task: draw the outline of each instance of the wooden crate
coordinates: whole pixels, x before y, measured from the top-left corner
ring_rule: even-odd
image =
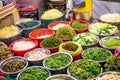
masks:
[[[0,9],[0,28],[6,26],[14,25],[14,20],[13,13],[15,9],[14,3],[12,3]]]
[[[0,9],[0,19],[4,18],[4,17],[9,15],[13,13],[15,7],[13,1],[12,3]]]

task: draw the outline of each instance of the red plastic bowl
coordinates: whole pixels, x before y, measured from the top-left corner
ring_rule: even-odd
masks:
[[[9,45],[10,50],[17,56],[22,56],[23,57],[25,53],[34,49],[38,46],[38,44],[37,40],[33,40],[29,38],[22,38],[24,39],[20,39],[13,42]],[[29,49],[25,50],[17,50],[13,49],[14,42],[15,43],[20,41],[31,41],[35,43],[35,46]]]
[[[53,30],[52,28],[57,25],[60,24],[65,24],[69,26],[69,22],[67,21],[55,21],[57,22],[53,22],[48,25],[48,29],[52,29]],[[55,31],[56,31],[56,30],[55,29]]]
[[[83,51],[82,49],[81,52],[77,54],[73,55],[72,54],[73,60],[74,61],[79,60]]]
[[[40,48],[42,48],[50,50],[51,54],[52,53],[58,52],[59,48],[59,46],[57,46],[53,48],[44,48],[42,45],[42,41],[40,44]]]
[[[87,31],[90,24],[86,21],[84,20],[75,20],[70,22],[70,26],[72,27],[72,23],[78,21],[79,22],[87,25],[87,28],[83,29],[75,29],[76,33],[82,33]]]
[[[38,41],[39,44],[44,38],[37,38],[38,36],[45,35],[49,35],[54,36],[55,35],[55,31],[50,29],[42,28],[41,29],[37,29],[32,31],[32,32],[29,33],[29,36],[30,38]]]

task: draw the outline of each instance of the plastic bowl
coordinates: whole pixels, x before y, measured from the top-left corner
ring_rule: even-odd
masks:
[[[114,55],[114,56],[119,57],[120,55],[120,47],[119,47],[115,50]]]
[[[70,26],[72,27],[72,23],[77,21],[78,22],[82,23],[87,25],[87,28],[81,29],[75,29],[76,33],[82,33],[87,31],[90,24],[86,21],[84,20],[75,20],[70,22]]]
[[[42,65],[43,60],[46,58],[48,57],[46,57],[39,60],[33,60],[35,61],[31,60],[28,60],[27,58],[29,55],[34,54],[36,53],[34,52],[38,52],[38,51],[44,54],[48,54],[48,56],[50,55],[50,51],[46,49],[41,48],[37,48],[33,50],[26,53],[25,52],[24,58],[26,58],[27,59],[29,63],[29,65],[33,66],[37,66]],[[37,55],[36,54],[36,56],[37,56]]]
[[[76,80],[76,79],[69,75],[63,74],[56,74],[58,75],[51,76],[46,79],[47,80],[55,79],[60,78],[67,80]]]
[[[23,30],[22,29],[18,29],[21,31],[19,33],[14,36],[6,38],[0,38],[0,42],[1,41],[7,44],[8,45],[12,42],[18,39],[21,39],[22,38],[22,34]]]
[[[72,63],[73,59],[71,55],[67,53],[62,52],[59,52],[55,53],[51,55],[47,58],[45,60],[44,58],[43,65],[46,69],[50,70],[51,73],[56,74],[65,73],[67,71],[67,67]],[[67,65],[61,68],[52,69],[46,66],[45,63],[47,59],[52,56],[56,56],[57,55],[67,55],[71,60]]]
[[[36,38],[39,36],[43,36],[47,35],[54,36],[55,35],[55,31],[50,29],[42,28],[43,29],[39,29],[33,30],[33,31],[29,33],[29,36],[30,38],[38,41],[39,44],[44,38]]]
[[[102,44],[102,42],[103,40],[115,38],[120,40],[120,38],[115,36],[110,36],[102,38],[99,42],[100,46],[109,50],[113,52],[114,52],[116,48],[109,48]]]
[[[99,76],[97,77],[93,80],[98,80],[98,78],[99,78],[106,75],[107,74],[112,74],[116,75],[116,74],[120,76],[120,72],[116,72],[110,71],[109,72],[105,72],[100,74],[101,75],[97,75]],[[109,75],[108,76],[109,78]],[[113,76],[112,77],[113,79]],[[100,80],[101,80],[101,79],[100,78]],[[119,79],[118,78],[118,80],[119,80]]]
[[[26,68],[26,69],[18,74],[16,80],[19,80],[20,75],[27,70],[33,68],[41,68],[46,70],[49,74],[49,77],[51,75],[50,71],[41,66],[33,66]],[[46,75],[44,74],[37,74],[40,75]],[[35,74],[35,73],[34,72],[34,74]],[[41,80],[41,79],[40,78],[40,80]]]
[[[16,56],[9,58],[1,62],[0,67],[1,65],[1,71],[5,74],[11,77],[16,77],[18,73],[19,73],[25,69],[26,69],[27,65],[28,67],[28,62],[25,58],[17,56]],[[23,61],[25,64],[24,68],[18,71],[14,72],[7,72],[3,70],[2,69],[5,64],[9,62],[14,61],[14,60],[21,61]]]
[[[70,54],[71,55],[72,55],[74,61],[80,59],[81,55],[81,54],[83,50],[80,44],[76,42],[69,41],[67,42],[60,44],[59,48],[59,52],[65,52]],[[70,43],[74,44],[78,47],[76,51],[69,51],[64,49],[63,46],[67,45],[65,44],[70,44]]]
[[[69,22],[68,21],[56,21],[56,22],[53,22],[48,25],[48,29],[51,29],[54,30],[54,29],[52,29],[55,26],[59,24],[65,24],[69,26]],[[55,31],[57,31],[55,30]]]
[[[23,33],[21,34],[25,37],[28,37],[29,33],[34,30],[38,28],[39,28],[39,27],[41,23],[40,21],[36,20],[30,20],[32,21],[28,21],[24,23],[20,23],[19,26],[19,27],[23,29]]]
[[[42,48],[50,50],[51,54],[52,53],[58,52],[59,48],[59,46],[58,46],[51,48],[46,48],[42,46],[42,41],[40,44],[40,48]],[[61,40],[61,42],[62,42],[62,41]]]
[[[35,40],[33,40],[29,38],[22,38],[24,39],[20,39],[13,42],[9,45],[10,50],[16,55],[19,56],[24,56],[25,53],[34,49],[38,46],[38,42]],[[14,42],[15,43],[20,41],[31,41],[35,43],[35,47],[34,45],[32,48],[25,50],[17,50],[13,49]]]

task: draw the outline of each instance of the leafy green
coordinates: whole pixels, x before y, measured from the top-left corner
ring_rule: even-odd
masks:
[[[50,68],[53,69],[57,69],[62,68],[69,64],[71,59],[69,59],[71,58],[66,55],[64,55],[58,54],[60,55],[55,55],[48,57],[49,58],[45,61],[45,65]]]
[[[60,27],[56,33],[56,36],[59,38],[73,38],[76,34],[76,33],[73,28],[66,26],[62,27]]]
[[[76,21],[72,23],[72,28],[79,29],[83,29],[87,28],[87,25],[79,22],[77,21]]]
[[[120,72],[120,57],[110,56],[107,60],[104,66],[105,67],[105,71],[115,71]]]
[[[109,48],[113,48],[111,49],[115,48],[120,47],[120,40],[116,38],[108,38],[110,39],[103,40],[102,43],[105,47]]]
[[[97,36],[95,36],[95,35],[88,32],[84,32],[86,33],[79,34],[73,38],[73,41],[78,42],[83,46],[90,46],[96,44],[98,40]]]
[[[61,43],[61,42],[57,37],[53,36],[51,37],[45,38],[42,42],[42,46],[46,48],[52,48],[60,45]]]
[[[42,68],[30,68],[28,69],[21,74],[18,79],[19,80],[44,80],[49,77],[49,72],[46,70]]]
[[[110,51],[109,53],[106,49],[100,48],[90,48],[86,49],[82,56],[86,59],[94,60],[95,61],[101,61],[106,60],[110,55],[111,57]]]
[[[70,75],[74,77],[79,80],[90,80],[90,79],[95,77],[100,74],[101,70],[101,66],[97,63],[92,61],[84,60],[80,60],[75,62],[69,66]]]

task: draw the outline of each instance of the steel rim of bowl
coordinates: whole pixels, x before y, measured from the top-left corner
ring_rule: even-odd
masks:
[[[72,63],[73,59],[71,55],[67,53],[63,52],[57,52],[53,54],[52,54],[47,58],[43,60],[43,65],[46,69],[55,71],[56,70],[61,70],[66,68]],[[52,56],[59,55],[59,54],[66,55],[72,60],[65,66],[61,68],[56,69],[52,69],[46,66],[45,63],[48,58]]]
[[[87,60],[90,62],[94,62],[100,66],[101,67],[101,71],[100,72],[96,77],[103,72],[103,69],[99,63],[92,60]],[[76,79],[75,77],[70,74],[69,68],[70,66],[67,68],[67,74],[75,78]],[[76,62],[78,62],[83,60],[85,59],[82,59],[75,61],[72,63],[71,64],[71,65],[75,63]],[[93,77],[92,79],[94,79]],[[78,79],[77,78],[77,80],[78,80]]]
[[[120,41],[120,38],[116,36],[107,36],[109,37],[105,37],[101,39],[100,39],[99,43],[101,47],[108,49],[117,49],[115,48],[109,48],[102,44],[102,41],[108,39],[112,38],[115,39],[119,39]]]
[[[52,78],[59,77],[68,77],[74,80],[77,80],[75,78],[69,75],[63,74],[56,74],[58,75],[54,75],[47,78],[46,80],[48,80]]]
[[[99,36],[103,37],[106,36],[110,36],[115,34],[119,31],[117,26],[115,26],[117,29],[114,33],[110,34],[104,34],[102,35],[96,34],[90,31],[90,27],[89,25],[88,31],[93,34]]]
[[[97,61],[93,60],[91,60],[99,63],[106,62],[106,60]],[[87,49],[83,51],[82,54],[82,58],[85,59],[85,57],[83,55]],[[112,52],[106,49],[107,53],[108,51],[111,56],[113,55]],[[90,47],[93,48],[99,49],[103,49],[105,48],[97,47]],[[92,59],[88,59],[86,60],[90,60]],[[89,49],[89,48],[88,47],[88,49]]]
[[[7,80],[4,76],[0,76],[0,78],[2,78],[6,80]]]
[[[16,80],[19,80],[19,76],[25,71],[32,68],[41,68],[46,70],[49,74],[50,77],[51,75],[51,74],[49,70],[41,66],[32,66],[30,67],[29,67],[25,69],[17,75]]]
[[[95,79],[96,80],[98,78],[103,76],[107,74],[112,74],[110,73],[115,74],[116,74],[120,75],[120,72],[110,71],[106,72],[105,72],[98,75]]]
[[[42,23],[40,21],[36,20],[31,20],[24,23],[31,22],[35,22],[40,23],[34,27],[30,28],[23,28],[23,31],[30,30],[36,28],[38,27],[36,26],[38,26]]]
[[[28,60],[28,61],[32,61],[34,60],[29,60],[27,59],[28,55],[34,54],[29,52],[43,51],[43,49],[46,53],[43,54],[48,54],[48,56],[39,60],[35,60],[33,61],[38,61],[43,60],[50,56],[50,52],[51,54],[50,50],[42,48],[37,48],[33,50],[26,53],[25,52],[24,58]]]
[[[100,39],[98,38],[100,37],[92,33],[90,34],[93,34],[95,36],[96,36],[97,42],[95,44],[87,45],[89,46],[81,45],[83,47],[90,47],[95,45],[100,42],[99,41]],[[75,42],[73,37],[72,40],[73,41]],[[80,35],[82,34],[77,34]],[[79,42],[78,41],[78,43],[79,43]]]
[[[6,59],[1,62],[0,66],[2,66],[0,70],[4,73],[7,74],[16,74],[24,70],[25,68],[26,70],[27,65],[28,66],[28,62],[25,58],[18,56],[13,56],[15,57],[11,57]],[[24,66],[25,67],[20,70],[15,72],[6,72],[2,70],[2,68],[6,63],[10,61],[10,62],[14,60],[18,60],[19,62],[19,60],[23,61],[26,65]]]

